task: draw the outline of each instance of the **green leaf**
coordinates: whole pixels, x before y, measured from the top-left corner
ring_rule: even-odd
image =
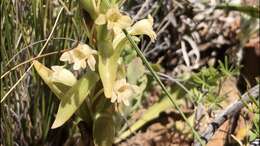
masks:
[[[46,67],[38,61],[36,59],[34,62],[34,68],[35,68],[37,72],[43,80],[48,86],[55,95],[61,100],[62,100],[65,95],[65,91],[70,90],[68,89],[76,83],[73,82],[66,82],[67,85],[59,83],[55,83],[51,80],[50,76],[53,76],[52,75],[54,71],[53,71]],[[69,85],[70,85],[70,86],[66,86]]]
[[[109,98],[112,97],[112,91],[114,83],[116,79],[117,70],[118,66],[117,61],[119,57],[119,54],[115,52],[113,52],[112,56],[107,57],[107,56],[102,55],[102,53],[99,54],[99,61],[98,65],[100,77],[102,81],[104,89],[105,96]]]
[[[118,63],[117,62],[119,58],[122,51],[122,49],[113,49],[112,44],[112,32],[108,31],[107,32],[106,26],[99,26],[97,29],[97,40],[99,55],[98,67],[101,80],[104,88],[104,92],[105,96],[109,98],[112,97],[112,92],[113,86],[117,76]]]
[[[115,127],[112,115],[114,114],[106,113],[98,113],[95,119],[94,118],[93,132],[93,136],[95,145],[100,146],[112,146],[115,134]]]
[[[56,128],[61,126],[73,115],[83,102],[88,95],[99,79],[98,75],[94,72],[87,72],[77,83],[68,90],[65,94],[64,100],[61,100],[58,111],[56,117],[56,118],[51,128]]]
[[[136,58],[132,60],[128,66],[127,71],[127,78],[129,82],[129,83],[134,84],[136,85],[139,78],[143,76],[145,72],[145,68],[144,67],[141,59],[137,57]]]

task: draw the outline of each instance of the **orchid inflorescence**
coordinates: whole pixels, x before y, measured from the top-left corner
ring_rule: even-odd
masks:
[[[43,79],[44,81],[61,101],[55,121],[52,127],[55,128],[60,126],[66,122],[78,109],[85,100],[72,99],[74,98],[85,99],[91,93],[95,91],[98,87],[96,82],[100,80],[103,86],[100,90],[104,91],[103,97],[110,100],[113,103],[122,104],[129,106],[131,97],[138,92],[138,86],[128,83],[126,76],[124,73],[118,71],[120,67],[119,62],[122,52],[129,44],[125,35],[122,30],[123,29],[127,30],[130,35],[134,37],[135,40],[139,41],[139,39],[133,36],[144,35],[148,35],[152,42],[156,40],[156,35],[152,28],[153,22],[153,18],[149,14],[148,18],[135,22],[126,14],[121,12],[119,8],[119,4],[115,2],[108,3],[107,1],[93,0],[81,0],[84,9],[89,13],[93,23],[87,27],[94,31],[90,31],[91,32],[88,44],[80,43],[74,48],[62,54],[59,59],[67,64],[60,66],[54,65],[49,69],[41,64],[37,61],[35,61],[34,65],[38,73]],[[74,71],[85,71],[86,75],[77,79],[70,70],[67,69],[71,64]],[[60,117],[59,114],[68,114],[68,113],[72,114],[64,117]],[[56,84],[63,84],[66,88],[62,89]],[[80,90],[89,90],[87,93]],[[89,88],[87,89],[81,89],[81,87]],[[90,95],[96,95],[94,93]]]

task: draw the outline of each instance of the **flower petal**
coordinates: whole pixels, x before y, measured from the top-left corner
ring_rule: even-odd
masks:
[[[95,23],[95,24],[100,25],[104,25],[106,22],[106,16],[103,14],[101,14],[96,18]]]
[[[125,99],[127,99],[131,97],[134,93],[130,86],[127,86],[129,87],[125,87],[127,88],[117,96],[120,96],[120,98]]]
[[[77,80],[75,76],[68,70],[64,68],[61,66],[53,66],[50,68],[54,71],[53,73],[50,77],[50,78],[52,82],[56,82],[64,84],[68,86],[71,86],[75,84]]]
[[[117,96],[112,96],[111,101],[113,103],[117,100]]]
[[[81,60],[80,63],[81,68],[85,69],[86,67],[86,61],[85,60]]]
[[[126,15],[122,15],[118,21],[117,22],[117,23],[121,29],[126,28],[131,26],[133,22],[131,18],[130,17]]]
[[[88,59],[87,60],[88,65],[92,71],[95,71],[95,67],[96,61],[93,55],[90,55]]]
[[[91,54],[96,55],[99,53],[97,51],[92,49],[91,52]]]
[[[111,100],[112,104],[113,103],[117,100],[118,97],[116,91],[113,90]]]
[[[80,61],[76,61],[78,62],[75,62],[73,66],[73,70],[79,70],[81,68],[81,64]]]
[[[127,106],[131,105],[130,104],[128,99],[123,99],[123,103]]]
[[[73,56],[70,51],[66,52],[65,52],[61,55],[60,60],[61,61],[65,62],[66,61],[70,62],[69,63],[69,64],[73,62]]]
[[[152,27],[153,23],[153,19],[149,14],[148,19],[144,19],[137,22],[132,26],[129,32],[129,34],[134,35],[142,35],[144,34],[149,36],[152,42],[154,42],[154,41],[156,38],[156,33],[154,32]]]
[[[116,81],[114,86],[114,90],[118,91],[120,88],[126,84],[126,79],[124,78]]]
[[[77,47],[77,50],[81,53],[82,53],[86,56],[90,55],[91,53],[92,55],[92,50],[94,49],[90,49],[92,48],[88,45],[86,44],[78,44],[81,46]]]

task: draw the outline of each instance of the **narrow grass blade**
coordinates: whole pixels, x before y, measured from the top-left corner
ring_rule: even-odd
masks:
[[[260,10],[259,7],[255,7],[247,5],[240,5],[224,4],[219,4],[221,5],[217,5],[216,8],[217,9],[223,9],[228,10],[237,11],[248,14],[249,15],[256,18],[259,18],[260,14]]]
[[[195,137],[199,142],[202,145],[204,145],[199,134],[198,133],[192,126],[189,122],[187,118],[181,110],[179,106],[177,104],[173,99],[170,94],[167,90],[163,83],[161,81],[159,77],[150,65],[146,58],[145,57],[136,44],[128,33],[124,28],[123,31],[129,41],[136,51],[139,56],[142,60],[144,64],[148,69],[151,73],[152,75],[161,87],[171,102],[174,106],[180,113],[182,117],[185,121],[187,125],[191,128],[193,133]]]

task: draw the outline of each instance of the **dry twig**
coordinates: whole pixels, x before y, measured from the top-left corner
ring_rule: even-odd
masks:
[[[259,92],[260,88],[259,84],[252,88],[247,92],[243,94],[241,100],[235,102],[227,107],[224,111],[211,122],[206,130],[202,135],[201,137],[202,139],[205,143],[209,143],[208,142],[218,129],[227,119],[233,116],[241,110],[244,106],[244,104],[249,102],[250,100],[250,96],[254,97],[255,99],[259,98]],[[194,146],[200,146],[200,143],[195,142]]]

